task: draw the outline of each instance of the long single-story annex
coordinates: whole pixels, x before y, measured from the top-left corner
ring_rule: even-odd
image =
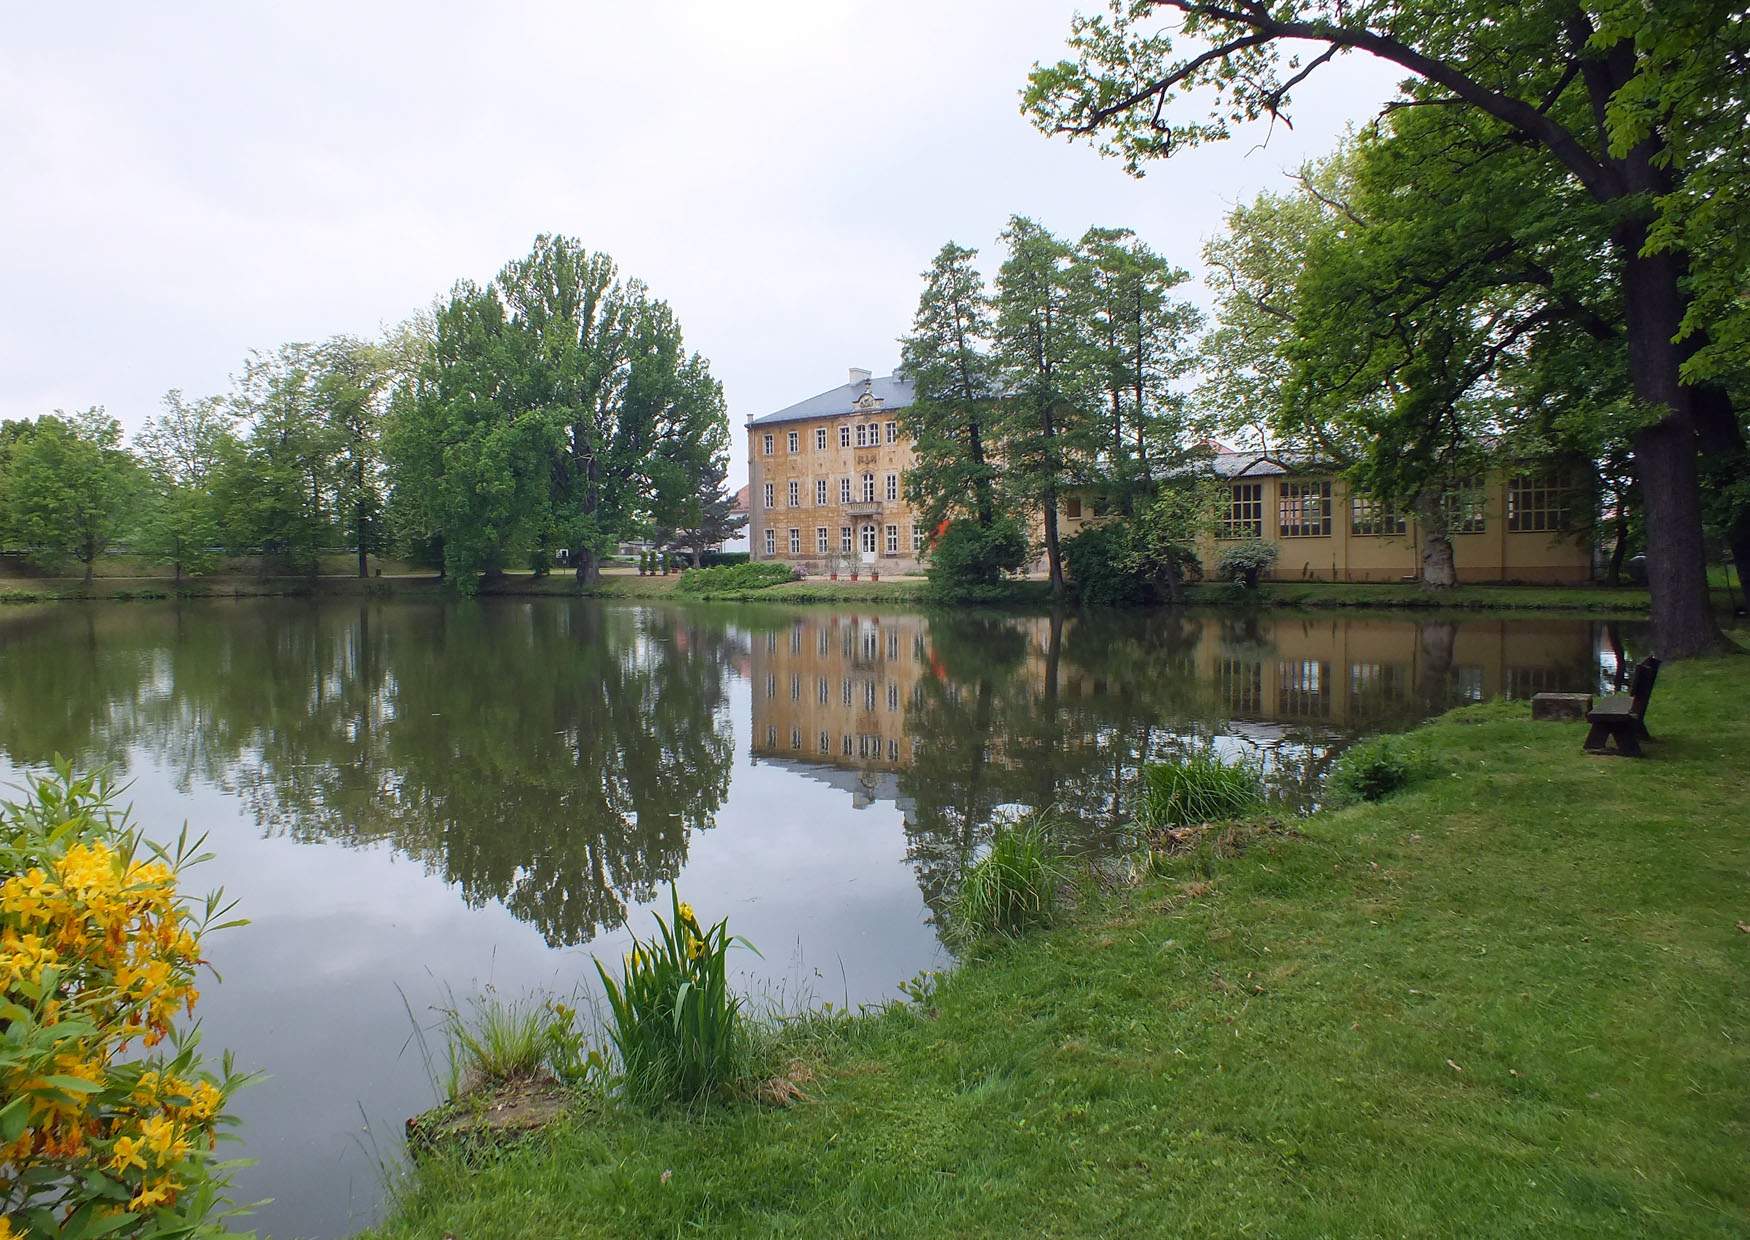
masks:
[[[846,383],[778,411],[749,420],[749,536],[752,559],[785,561],[812,575],[853,568],[897,575],[922,571],[930,532],[904,498],[904,479],[914,457],[897,415],[915,399],[914,385],[902,375],[875,378],[869,370],[853,368]],[[1222,448],[1207,463],[1227,489],[1221,530],[1204,545],[1204,572],[1213,574],[1226,543],[1257,537],[1277,545],[1279,558],[1270,577],[1281,580],[1393,581],[1419,574],[1422,537],[1415,518],[1385,511],[1332,473],[1278,456]],[[1493,471],[1454,487],[1445,499],[1458,576],[1463,581],[1583,582],[1591,576],[1592,556],[1583,490],[1563,486],[1556,474]],[[1059,525],[1065,538],[1105,516],[1092,501],[1071,496],[1059,501]]]

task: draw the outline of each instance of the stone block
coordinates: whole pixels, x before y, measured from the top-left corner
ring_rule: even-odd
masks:
[[[1539,720],[1581,721],[1585,719],[1593,701],[1592,694],[1564,692],[1541,692],[1532,697],[1532,719]]]

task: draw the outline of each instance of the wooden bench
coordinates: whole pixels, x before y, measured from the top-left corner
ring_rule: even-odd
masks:
[[[1660,661],[1651,656],[1636,666],[1631,678],[1628,693],[1601,697],[1587,715],[1590,728],[1583,748],[1588,753],[1635,757],[1643,756],[1639,742],[1652,739],[1644,723],[1644,716],[1652,694]],[[1613,737],[1615,741],[1614,751],[1608,744]]]

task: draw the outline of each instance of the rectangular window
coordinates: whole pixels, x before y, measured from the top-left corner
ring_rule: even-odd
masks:
[[[823,755],[830,755],[831,749],[831,740],[829,731],[822,730],[819,734],[819,752]]]
[[[875,528],[871,523],[863,526],[860,537],[861,550],[866,553],[873,554],[876,550],[876,535]]]
[[[1515,532],[1550,532],[1567,530],[1570,520],[1569,505],[1570,491],[1556,475],[1549,474],[1515,476],[1510,479],[1507,492],[1507,512],[1508,530]]]
[[[1230,489],[1230,496],[1226,514],[1223,519],[1220,537],[1232,539],[1262,537],[1263,483],[1234,483]]]
[[[823,676],[818,678],[817,689],[817,696],[819,704],[824,705],[828,704],[830,699],[830,688],[828,679]]]
[[[1387,506],[1372,498],[1356,493],[1351,500],[1351,533],[1356,536],[1383,536],[1402,535],[1407,532],[1407,518],[1401,514],[1394,514]]]
[[[800,501],[799,482],[796,480],[790,480],[787,485],[787,500],[788,506],[793,508],[800,506]]]
[[[1284,481],[1279,484],[1279,529],[1282,537],[1314,537],[1329,536],[1332,532],[1331,495],[1331,483],[1326,481],[1296,482]]]
[[[765,554],[769,557],[775,555],[775,531],[769,528],[764,531]]]
[[[1279,664],[1279,685],[1278,712],[1289,717],[1312,718],[1326,718],[1331,711],[1329,663],[1317,660],[1281,660]]]
[[[840,479],[840,504],[848,504],[851,502],[851,479],[847,476]]]
[[[899,549],[899,526],[894,524],[888,524],[886,528],[886,550],[889,555],[897,554]]]
[[[864,503],[875,502],[875,477],[873,473],[865,473],[862,477],[862,497]]]
[[[774,507],[775,497],[775,484],[768,482],[763,485],[763,504],[766,509],[770,509]]]
[[[853,551],[852,534],[852,527],[844,526],[840,528],[840,551],[847,554]]]
[[[817,506],[826,504],[826,478],[816,478],[814,481],[814,501]]]
[[[799,434],[795,431],[790,431],[787,436],[787,451],[792,454],[799,452]]]
[[[791,748],[794,750],[800,750],[802,746],[802,736],[800,728],[793,727],[791,733]]]
[[[1221,699],[1225,702],[1229,715],[1236,718],[1256,718],[1262,711],[1262,684],[1263,662],[1254,660],[1250,661],[1220,657],[1216,662],[1217,678]]]
[[[911,535],[912,547],[914,554],[921,554],[925,548],[925,532],[924,527],[914,524],[911,528]]]
[[[1441,499],[1449,534],[1472,534],[1484,532],[1486,528],[1485,509],[1485,493],[1481,477],[1475,475],[1456,481],[1443,492]]]
[[[867,427],[863,424],[856,424],[856,444],[860,447],[867,446]]]
[[[896,421],[888,421],[885,425],[885,439],[886,443],[891,444],[896,443],[898,438],[898,430]]]
[[[840,433],[840,447],[849,447],[851,442],[851,430],[849,424],[842,424],[839,429]]]
[[[774,449],[774,436],[771,434],[764,434],[762,443],[763,455],[768,456],[772,456]]]
[[[841,687],[842,693],[841,699],[844,706],[851,706],[853,703],[853,686],[850,678],[843,678]]]
[[[895,473],[888,473],[885,480],[885,494],[888,501],[897,501],[899,497],[899,475]]]
[[[871,423],[867,425],[869,442],[871,446],[878,446],[881,442],[881,427],[879,423]]]
[[[829,550],[829,532],[828,527],[817,527],[816,531],[817,537],[816,541],[818,554],[826,554]]]
[[[827,447],[827,432],[826,428],[822,427],[815,430],[815,447],[817,451],[824,451]]]
[[[796,528],[790,528],[788,532],[788,540],[789,550],[792,555],[799,554],[801,549],[800,536],[800,530]]]
[[[1068,519],[1079,520],[1082,516],[1082,501],[1078,498],[1070,498],[1065,500],[1064,514]]]
[[[799,675],[792,674],[790,680],[790,695],[791,701],[796,702],[800,701],[800,693],[801,683]]]

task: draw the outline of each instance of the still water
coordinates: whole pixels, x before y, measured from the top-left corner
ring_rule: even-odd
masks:
[[[1200,745],[1255,758],[1288,807],[1310,806],[1334,757],[1359,735],[1401,727],[1463,701],[1599,686],[1638,634],[1593,620],[1386,618],[1274,613],[1071,616],[643,606],[546,599],[465,603],[254,600],[0,610],[0,781],[10,784],[62,754],[83,768],[107,762],[127,780],[136,819],[161,839],[188,822],[217,852],[194,886],[223,885],[253,924],[215,936],[209,947],[224,981],[203,985],[203,1038],[267,1077],[239,1099],[251,1168],[240,1174],[241,1199],[274,1198],[253,1220],[265,1235],[337,1237],[373,1221],[381,1201],[380,1162],[400,1158],[400,1120],[435,1101],[427,1068],[409,1032],[450,994],[591,991],[591,955],[615,961],[674,880],[707,920],[725,915],[764,955],[742,954],[740,988],[785,1002],[877,1002],[944,958],[935,927],[959,869],[1001,809],[1052,804],[1074,818],[1089,849],[1119,847],[1137,765]]]

